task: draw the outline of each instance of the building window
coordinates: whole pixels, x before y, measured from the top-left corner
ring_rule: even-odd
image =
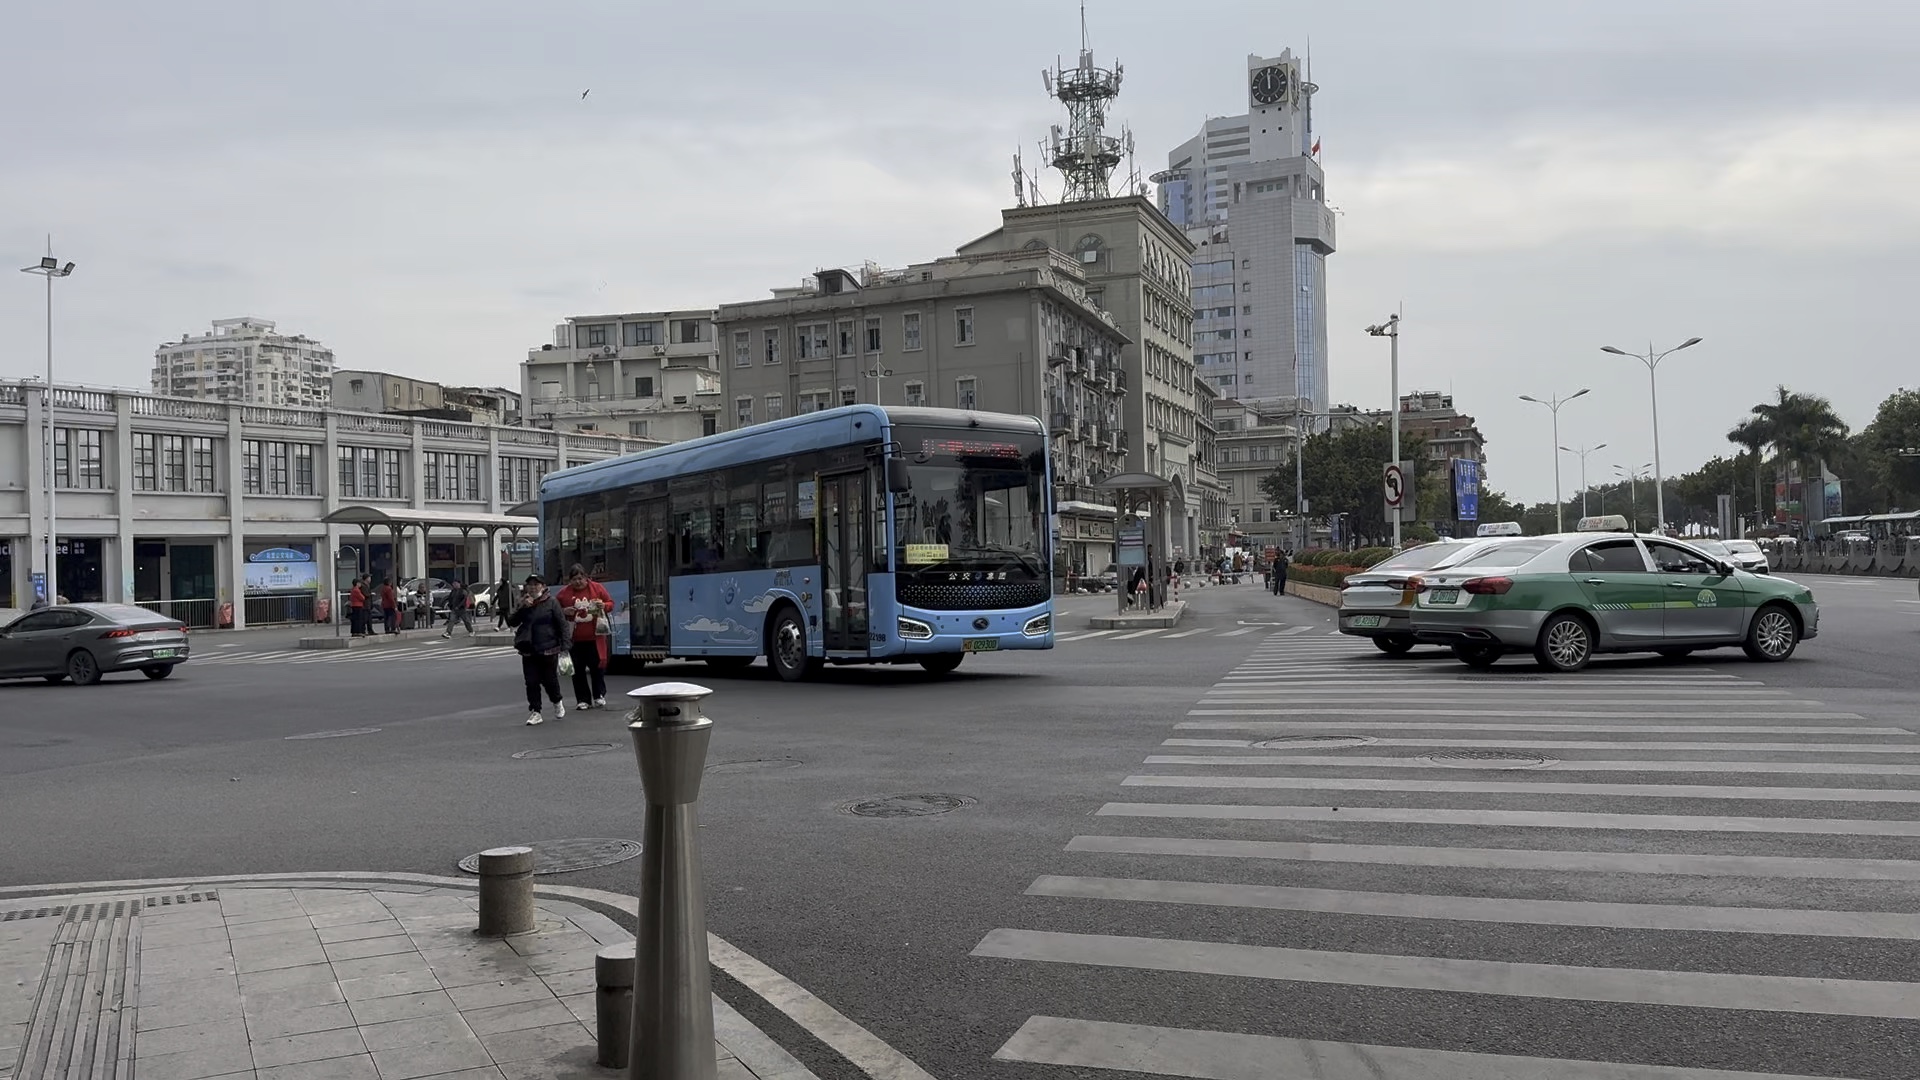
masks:
[[[292,494],[306,496],[316,495],[314,456],[314,447],[310,444],[292,444],[293,487]]]
[[[956,408],[971,410],[976,408],[977,391],[977,380],[973,377],[961,377],[956,380]]]
[[[736,414],[737,427],[745,427],[753,425],[753,399],[749,396],[743,396],[735,398]]]
[[[717,415],[713,413],[706,413],[702,415],[702,436],[710,436],[717,433]]]
[[[850,320],[841,320],[836,325],[836,335],[837,355],[845,357],[855,355],[854,323]]]
[[[830,356],[830,340],[829,325],[823,322],[798,326],[797,359],[818,359]]]
[[[904,384],[904,403],[909,406],[921,407],[926,405],[925,390],[924,382],[913,381]]]
[[[882,319],[878,317],[868,317],[865,321],[865,351],[869,353],[877,353],[882,351]]]
[[[649,420],[629,420],[628,425],[628,434],[634,437],[645,438],[649,437]]]
[[[188,491],[188,469],[187,436],[163,435],[160,442],[161,474],[162,489],[169,491]]]
[[[857,403],[857,390],[853,387],[843,387],[839,389],[840,406],[850,406]]]
[[[955,310],[956,344],[967,345],[974,343],[974,309],[970,307],[963,307]]]
[[[99,430],[56,428],[54,454],[55,482],[57,487],[66,488],[99,489],[104,487],[102,448],[102,434]]]
[[[357,471],[356,462],[357,452],[352,448],[343,446],[338,449],[338,461],[337,496],[351,498],[357,497]]]
[[[584,336],[584,345],[588,347],[603,347],[609,344],[608,337],[609,326],[605,324],[592,324],[580,328]]]
[[[796,398],[796,415],[802,415],[825,410],[831,406],[831,391],[805,391],[798,394]]]
[[[289,445],[283,442],[273,442],[266,445],[267,474],[266,479],[266,490],[274,494],[287,494],[289,489],[290,456]]]
[[[903,315],[903,351],[917,351],[922,348],[921,333],[921,315],[917,312],[908,312]]]
[[[780,329],[766,329],[764,333],[764,361],[768,364],[781,364],[780,344],[781,334]]]
[[[624,324],[622,330],[623,344],[627,346],[647,346],[659,343],[658,323],[648,322]]]
[[[703,339],[702,320],[679,320],[676,324],[676,343],[693,344],[700,343]]]
[[[651,376],[636,376],[635,381],[635,397],[640,398],[651,398],[655,396],[655,379]]]
[[[394,499],[403,498],[402,467],[401,451],[396,450],[379,450],[381,474],[381,493],[384,498]]]
[[[784,394],[767,394],[764,399],[766,417],[768,421],[783,419],[785,415],[784,406]]]
[[[733,335],[734,366],[742,368],[751,367],[751,340],[749,331],[735,331]]]
[[[424,498],[431,500],[441,499],[440,482],[440,460],[442,456],[439,452],[427,451],[423,465]]]
[[[364,498],[378,497],[380,492],[380,474],[379,451],[373,448],[359,448],[360,496]]]
[[[245,494],[262,494],[263,471],[262,444],[255,440],[244,440],[243,445],[243,485],[242,489]]]

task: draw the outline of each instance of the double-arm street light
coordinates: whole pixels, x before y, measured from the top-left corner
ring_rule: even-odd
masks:
[[[1653,442],[1653,477],[1656,487],[1656,516],[1655,531],[1665,531],[1663,490],[1664,486],[1660,463],[1659,428],[1657,405],[1657,381],[1655,377],[1657,365],[1665,356],[1700,343],[1703,339],[1697,335],[1665,351],[1655,352],[1651,344],[1646,354],[1632,353],[1613,346],[1603,346],[1601,351],[1613,354],[1632,357],[1641,361],[1649,370],[1650,399]]]
[[[70,261],[63,265],[50,253],[40,259],[37,265],[23,268],[22,272],[41,275],[46,279],[46,381],[42,398],[45,426],[45,471],[46,527],[43,565],[46,573],[45,596],[49,602],[57,602],[59,594],[57,572],[56,540],[57,522],[55,502],[57,485],[54,465],[55,427],[53,412],[53,285],[54,279],[67,277],[73,272],[75,264]]]
[[[1390,424],[1390,461],[1397,464],[1400,459],[1399,420],[1400,404],[1398,390],[1398,327],[1400,323],[1400,314],[1396,313],[1382,323],[1364,328],[1365,332],[1373,336],[1384,336],[1390,338],[1390,388],[1391,398],[1389,414]],[[1400,513],[1396,509],[1392,524],[1393,549],[1398,550],[1401,545],[1401,528]]]
[[[1563,510],[1560,480],[1558,430],[1557,426],[1558,412],[1561,406],[1590,392],[1590,388],[1583,388],[1564,398],[1556,396],[1544,400],[1528,395],[1520,395],[1521,400],[1539,404],[1548,407],[1553,416],[1552,443],[1556,448],[1556,452],[1553,456],[1554,468],[1556,532],[1563,531]]]
[[[1629,505],[1628,509],[1630,518],[1637,513],[1637,482],[1649,476],[1653,463],[1649,462],[1631,470],[1617,464],[1612,467],[1618,479],[1626,479],[1630,486]]]
[[[1583,518],[1588,516],[1588,488],[1586,464],[1588,456],[1595,451],[1606,448],[1608,444],[1602,443],[1590,447],[1574,448],[1563,446],[1557,447],[1561,451],[1578,455],[1581,463],[1581,509]]]

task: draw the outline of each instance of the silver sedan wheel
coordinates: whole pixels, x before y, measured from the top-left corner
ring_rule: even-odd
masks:
[[[1574,670],[1585,664],[1591,651],[1590,637],[1584,625],[1573,619],[1563,619],[1549,629],[1545,645],[1555,667],[1565,670]]]
[[[1797,641],[1797,633],[1792,619],[1785,613],[1776,609],[1763,610],[1757,617],[1754,629],[1754,642],[1759,652],[1769,659],[1780,659],[1791,653]]]

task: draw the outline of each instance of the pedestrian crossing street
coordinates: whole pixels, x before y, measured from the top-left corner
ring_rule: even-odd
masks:
[[[1144,639],[1162,641],[1207,636],[1230,639],[1265,633],[1283,636],[1340,636],[1338,630],[1329,630],[1323,625],[1293,625],[1259,622],[1188,628],[1154,628],[1138,630],[1117,629],[1107,630],[1078,630],[1060,633],[1055,639],[1056,645],[1079,643],[1109,643]]]
[[[1378,1080],[1794,1080],[1919,1076],[1920,960],[1920,744],[1910,719],[1882,723],[1771,687],[1735,652],[1710,665],[1604,660],[1577,676],[1546,675],[1517,660],[1477,673],[1432,649],[1394,660],[1355,640],[1276,633],[1205,693],[1025,892],[1022,924],[991,929],[971,953],[1033,1014],[1003,1037],[994,1059],[1056,1067],[1063,1078],[1092,1070],[1232,1080],[1255,1077]]]
[[[513,646],[472,646],[457,638],[451,641],[437,639],[423,643],[336,650],[289,649],[285,650],[225,650],[196,653],[188,662],[190,668],[224,666],[421,663],[448,664],[494,659],[514,655]]]

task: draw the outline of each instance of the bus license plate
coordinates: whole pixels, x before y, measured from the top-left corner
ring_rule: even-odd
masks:
[[[1458,601],[1459,592],[1458,588],[1441,588],[1432,590],[1431,603],[1435,605],[1449,605],[1454,604]]]
[[[1351,618],[1351,625],[1356,628],[1378,628],[1381,624],[1381,617],[1377,615],[1364,615]]]
[[[965,652],[972,652],[997,651],[999,644],[999,638],[970,638],[964,640],[963,648]]]

